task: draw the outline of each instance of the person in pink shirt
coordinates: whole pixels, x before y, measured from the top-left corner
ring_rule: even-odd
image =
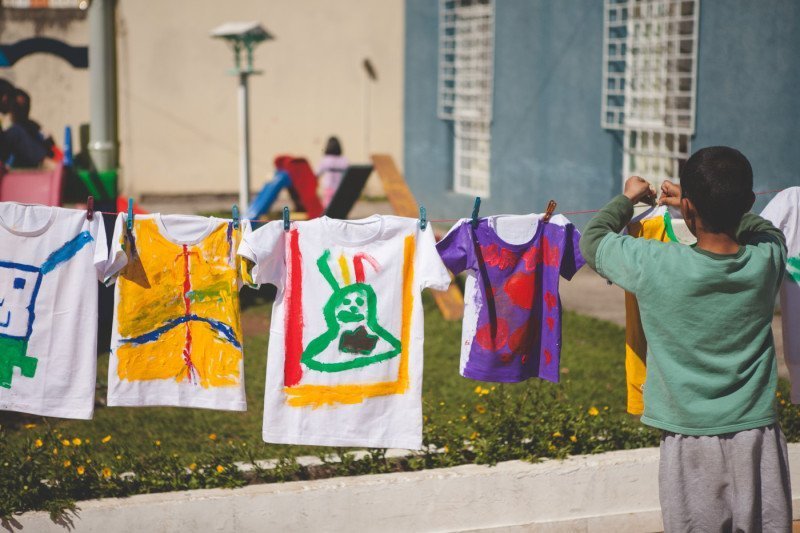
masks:
[[[330,136],[325,147],[324,155],[317,168],[316,173],[320,181],[320,185],[322,196],[322,203],[324,207],[327,207],[334,195],[341,182],[343,176],[348,165],[348,161],[342,154],[342,149],[339,139],[335,136]]]

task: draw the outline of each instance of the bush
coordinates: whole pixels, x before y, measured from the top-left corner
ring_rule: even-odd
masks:
[[[578,405],[571,403],[565,388],[534,380],[522,386],[522,394],[505,386],[476,386],[472,402],[461,404],[456,412],[443,403],[427,407],[424,428],[424,450],[405,458],[387,458],[385,450],[377,449],[358,454],[342,449],[320,456],[321,465],[309,467],[301,465],[293,456],[279,457],[269,469],[259,462],[258,452],[243,442],[229,440],[224,442],[210,434],[203,452],[189,459],[163,450],[159,441],[153,441],[150,452],[136,455],[110,435],[98,442],[60,434],[58,430],[38,431],[34,423],[26,426],[30,434],[22,441],[9,441],[0,429],[0,462],[4,471],[0,483],[0,519],[35,509],[49,511],[53,517],[66,511],[76,509],[76,501],[101,497],[120,497],[136,494],[216,487],[233,488],[252,483],[267,483],[445,467],[471,463],[492,465],[507,460],[537,461],[543,458],[561,458],[576,454],[589,454],[659,445],[660,433],[639,423],[636,419],[603,405]],[[788,385],[781,381],[776,400],[782,427],[789,441],[800,441],[800,410],[787,404]],[[234,458],[248,456],[249,468],[239,468]],[[446,413],[461,412],[454,418]]]

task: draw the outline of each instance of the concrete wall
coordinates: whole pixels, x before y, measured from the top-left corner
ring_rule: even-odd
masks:
[[[252,486],[233,490],[217,489],[136,496],[126,499],[110,499],[81,502],[79,513],[70,521],[76,530],[84,532],[171,531],[387,531],[541,531],[634,532],[662,530],[658,492],[658,449],[651,448],[569,458],[564,461],[547,461],[537,464],[514,461],[499,464],[495,467],[472,465],[426,471]],[[63,531],[67,525],[51,523],[47,512],[26,513],[10,524],[25,531]],[[790,444],[789,451],[793,486],[800,484],[800,444]],[[800,509],[800,497],[794,496],[793,503],[795,517]]]
[[[621,135],[600,128],[603,4],[593,0],[504,0],[495,2],[496,28],[491,167],[491,198],[484,203],[483,213],[543,211],[549,198],[557,199],[561,211],[595,209],[619,191],[622,158]],[[774,189],[800,183],[800,150],[792,149],[800,133],[800,100],[796,97],[800,79],[800,3],[793,0],[771,0],[756,3],[743,0],[701,2],[697,108],[697,133],[692,143],[693,149],[725,143],[739,148],[753,161],[757,190]],[[406,175],[416,195],[437,208],[429,211],[432,217],[457,217],[470,215],[472,199],[452,192],[452,132],[450,123],[436,118],[438,4],[424,0],[406,0],[406,50],[404,163]],[[570,217],[580,225],[588,219],[586,215]]]
[[[120,134],[124,191],[132,194],[153,193],[234,192],[238,187],[238,147],[236,78],[226,74],[233,64],[233,54],[223,43],[209,38],[210,29],[228,20],[260,20],[277,39],[256,48],[255,65],[265,73],[251,78],[252,173],[254,188],[273,173],[272,159],[278,153],[295,153],[318,161],[328,135],[337,133],[351,161],[366,162],[371,152],[387,152],[399,159],[402,152],[402,108],[403,0],[385,0],[380,2],[308,0],[239,0],[199,3],[192,0],[119,0],[117,13]],[[42,55],[28,58],[2,75],[32,92],[34,117],[61,135],[62,124],[88,122],[88,75]],[[88,44],[88,26],[82,17],[68,23],[29,22],[39,14],[3,9],[3,42],[12,42],[35,33],[63,39],[73,44]],[[379,78],[368,87],[362,64],[363,58],[371,59]]]
[[[800,151],[797,147],[800,136],[800,69],[800,3],[795,0],[771,0],[755,3],[745,0],[727,0],[723,2],[701,2],[696,135],[693,141],[694,149],[714,145],[729,145],[739,149],[750,159],[754,172],[756,190],[777,189],[800,184]],[[758,198],[755,208],[758,212],[772,196]]]

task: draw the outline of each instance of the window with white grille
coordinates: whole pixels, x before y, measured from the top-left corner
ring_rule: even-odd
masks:
[[[605,0],[603,62],[602,108],[601,124],[604,128],[622,130],[624,134],[623,180],[630,175],[641,175],[657,186],[665,179],[677,179],[679,164],[688,157],[695,124],[697,44],[699,20],[699,0]]]
[[[488,196],[491,140],[490,129],[492,113],[494,15],[493,0],[440,0],[438,107],[439,118],[454,121],[454,190],[459,193]]]

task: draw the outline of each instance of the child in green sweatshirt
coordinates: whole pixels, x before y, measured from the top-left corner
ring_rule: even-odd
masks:
[[[754,202],[752,168],[743,154],[729,147],[709,147],[694,153],[681,169],[680,186],[664,182],[660,203],[680,208],[689,229],[698,238],[695,247],[635,238],[618,234],[633,216],[633,204],[656,194],[645,180],[633,176],[626,181],[623,194],[613,199],[586,225],[579,245],[586,262],[603,277],[636,295],[649,347],[642,422],[662,430],[659,487],[665,531],[791,531],[791,495],[786,444],[775,411],[777,368],[771,325],[775,300],[785,271],[787,251],[783,234],[763,219],[749,212]]]

